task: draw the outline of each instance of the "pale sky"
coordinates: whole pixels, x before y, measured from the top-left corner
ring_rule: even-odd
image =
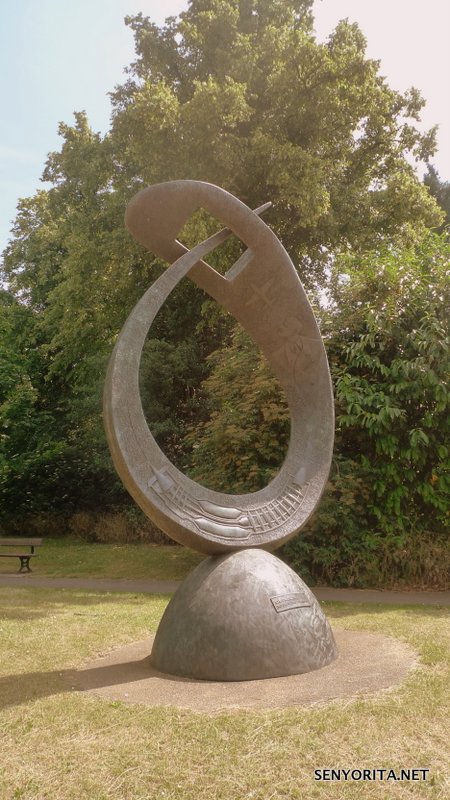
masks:
[[[43,188],[40,178],[48,152],[61,147],[56,128],[60,120],[72,124],[74,110],[86,110],[92,128],[105,134],[109,125],[109,99],[106,93],[124,80],[123,68],[134,59],[133,36],[123,22],[124,16],[141,12],[160,25],[168,15],[176,15],[188,5],[180,0],[10,0],[0,0],[0,87],[2,102],[0,124],[0,252],[6,244],[19,197],[32,196],[38,188]],[[450,48],[448,44],[450,31],[450,0],[347,0],[315,0],[316,29],[319,40],[325,40],[340,19],[346,17],[359,23],[368,41],[367,56],[381,60],[381,71],[391,87],[402,91],[413,85],[419,88],[427,101],[423,114],[424,130],[439,123],[439,150],[433,161],[443,179],[450,180]]]

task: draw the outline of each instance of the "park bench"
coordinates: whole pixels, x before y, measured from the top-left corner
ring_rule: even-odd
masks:
[[[20,567],[19,572],[27,571],[28,572],[32,572],[29,563],[31,558],[38,554],[34,553],[34,548],[42,544],[42,538],[15,538],[8,537],[4,538],[0,538],[0,548],[14,548],[14,552],[0,552],[0,557],[11,558],[20,558]],[[29,547],[29,552],[22,552],[25,547]]]

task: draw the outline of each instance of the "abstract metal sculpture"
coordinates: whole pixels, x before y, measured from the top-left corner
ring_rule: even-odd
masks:
[[[299,673],[322,667],[337,656],[330,627],[315,598],[298,576],[277,558],[252,548],[276,549],[299,531],[315,509],[326,483],[332,455],[334,417],[332,390],[326,355],[315,318],[293,264],[279,240],[258,216],[270,203],[254,211],[226,191],[205,182],[181,180],[152,186],[139,192],[127,206],[126,225],[135,238],[159,256],[173,263],[143,296],[129,316],[119,336],[109,364],[104,400],[104,416],[107,436],[115,466],[126,487],[147,516],[175,540],[211,556],[186,579],[167,608],[155,640],[152,659],[157,668],[170,673],[213,680],[241,680]],[[231,496],[204,488],[179,471],[159,448],[146,423],[139,394],[139,365],[144,342],[155,316],[175,286],[186,275],[230,312],[260,346],[284,389],[291,415],[291,436],[287,456],[278,474],[262,491]],[[175,238],[186,221],[198,208],[203,208],[228,226],[189,251]],[[248,248],[223,277],[203,259],[233,232]]]

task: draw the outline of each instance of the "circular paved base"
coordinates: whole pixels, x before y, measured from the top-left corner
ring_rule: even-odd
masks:
[[[152,706],[169,706],[203,712],[211,712],[246,709],[263,709],[307,706],[340,698],[350,698],[362,693],[371,693],[398,685],[417,661],[416,653],[407,644],[383,635],[351,631],[334,631],[339,653],[336,661],[314,672],[286,677],[240,682],[207,682],[165,675],[154,670],[149,663],[152,638],[115,649],[105,656],[89,662],[72,675],[71,682],[81,690],[88,691],[109,699]]]

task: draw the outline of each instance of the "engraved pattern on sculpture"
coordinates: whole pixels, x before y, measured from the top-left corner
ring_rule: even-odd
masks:
[[[240,508],[219,506],[209,501],[193,497],[170,473],[169,465],[160,470],[153,468],[153,474],[147,483],[148,487],[155,491],[171,511],[185,520],[188,515],[196,525],[199,531],[225,538],[248,538],[256,534],[277,530],[299,509],[305,500],[309,484],[300,484],[295,478],[280,496],[264,504],[255,505],[244,511]]]

